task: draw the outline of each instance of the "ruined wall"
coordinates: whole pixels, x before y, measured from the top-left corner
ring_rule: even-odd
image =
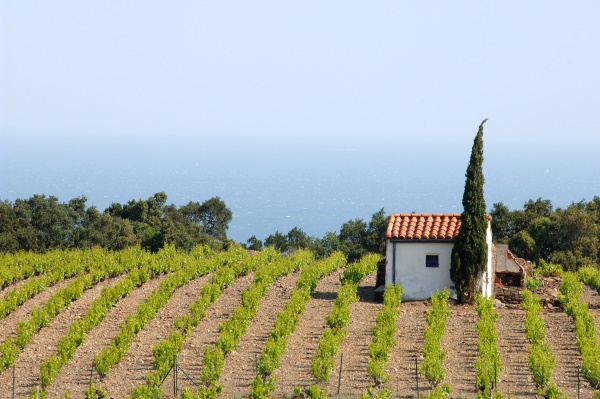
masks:
[[[495,289],[495,298],[499,300],[504,303],[517,304],[521,303],[522,299],[522,295],[523,289],[522,287],[508,286],[504,286],[496,284]]]

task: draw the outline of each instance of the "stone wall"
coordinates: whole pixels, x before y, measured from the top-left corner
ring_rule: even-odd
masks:
[[[517,304],[521,303],[522,299],[522,294],[523,288],[521,287],[509,286],[495,285],[495,298],[499,300],[504,303]]]

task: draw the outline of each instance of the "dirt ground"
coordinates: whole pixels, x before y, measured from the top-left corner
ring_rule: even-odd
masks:
[[[340,270],[321,280],[308,303],[295,332],[289,337],[287,349],[275,374],[278,398],[289,397],[295,387],[305,388],[313,383],[310,372],[311,358],[316,354],[317,346],[325,327],[325,317],[330,311],[339,289]],[[335,396],[339,381],[341,397],[351,398],[363,394],[372,382],[367,372],[368,350],[376,314],[382,305],[373,298],[372,288],[376,279],[373,273],[359,287],[360,300],[351,306],[351,323],[342,342],[327,389]],[[106,379],[96,381],[108,390],[112,399],[127,397],[130,387],[143,380],[143,375],[151,369],[151,353],[153,345],[168,334],[175,318],[186,313],[208,279],[204,277],[178,289],[171,300],[139,335],[130,352]],[[246,397],[255,371],[255,363],[273,325],[275,315],[286,305],[297,278],[297,273],[281,279],[270,288],[238,349],[227,357],[221,383],[226,387],[222,397]],[[430,307],[428,300],[401,303],[396,338],[398,344],[390,353],[388,368],[390,379],[387,384],[397,398],[416,398],[418,392],[426,395],[431,388],[422,376],[417,377],[416,370],[422,360],[425,313]],[[448,306],[451,313],[442,345],[447,352],[445,363],[446,382],[451,386],[451,398],[474,398],[476,394],[474,366],[477,354],[476,312],[473,305],[462,305],[450,300]],[[507,398],[535,398],[536,392],[527,364],[528,347],[524,326],[525,312],[517,305],[496,306],[499,316],[496,325],[503,369],[499,374],[499,389]],[[581,357],[577,350],[573,323],[557,302],[559,279],[548,279],[539,294],[544,305],[543,317],[547,325],[547,341],[556,359],[554,382],[572,398],[577,398],[578,369],[581,365]],[[73,398],[83,398],[82,388],[89,377],[89,365],[92,359],[109,341],[126,315],[133,313],[139,304],[157,284],[157,279],[142,286],[112,309],[104,323],[91,331],[71,362],[63,370],[51,392],[51,397],[63,397],[68,389]],[[52,352],[72,321],[84,314],[91,301],[99,295],[103,286],[114,284],[118,279],[111,279],[91,289],[48,326],[39,332],[17,360],[17,371],[21,376],[17,386],[17,397],[26,395],[35,385],[41,362]],[[241,291],[251,285],[253,275],[236,280],[217,300],[186,342],[178,358],[179,364],[198,382],[203,351],[209,345],[213,345],[219,333],[218,326],[240,302]],[[63,282],[37,295],[0,322],[0,338],[15,335],[17,321],[25,319],[34,307],[42,306],[51,294],[68,282]],[[583,298],[587,302],[600,331],[600,294],[586,286]],[[0,398],[9,397],[12,373],[7,370],[0,375]],[[580,398],[589,399],[593,394],[593,390],[581,377]],[[171,381],[167,379],[163,388],[166,398],[172,398]],[[180,376],[180,387],[191,386]]]

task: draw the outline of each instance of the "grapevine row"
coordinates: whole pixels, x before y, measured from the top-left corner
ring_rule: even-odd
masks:
[[[336,252],[325,259],[303,269],[297,283],[285,308],[277,314],[274,327],[263,349],[258,362],[258,373],[252,384],[250,394],[250,399],[266,398],[275,391],[276,385],[272,374],[280,365],[280,359],[286,349],[289,336],[293,333],[298,325],[301,316],[319,280],[346,264],[346,257],[340,252]]]
[[[248,256],[245,251],[238,247],[231,247],[227,253],[221,255],[223,266],[218,269],[207,285],[203,287],[199,297],[190,307],[190,315],[182,316],[175,321],[175,328],[166,339],[161,340],[153,349],[153,365],[154,371],[145,376],[146,383],[138,385],[131,390],[131,398],[162,397],[161,383],[168,374],[173,366],[175,356],[182,350],[183,342],[205,316],[208,309],[220,296],[225,288],[231,285],[235,279],[251,272],[264,263],[270,263],[279,256],[273,249],[267,249],[252,257]]]
[[[4,319],[18,307],[23,304],[29,299],[42,292],[49,287],[68,278],[80,275],[81,273],[88,272],[111,256],[105,250],[93,249],[86,251],[77,250],[69,251],[53,251],[44,255],[21,253],[14,255],[4,255],[2,259],[8,261],[8,264],[2,264],[0,271],[4,283],[10,281],[36,276],[27,280],[19,287],[6,292],[0,301],[0,320]],[[20,273],[12,269],[21,265],[24,270]],[[134,252],[140,257],[140,250],[130,250],[128,252]]]
[[[450,388],[448,384],[439,385],[445,378],[444,361],[448,351],[440,349],[443,337],[446,331],[447,319],[450,313],[447,308],[447,303],[449,296],[449,290],[444,290],[434,294],[431,298],[431,302],[432,308],[426,312],[426,326],[424,332],[424,338],[423,361],[420,368],[420,373],[425,376],[434,388],[429,395],[430,398],[441,398],[450,395]]]
[[[561,294],[559,298],[563,305],[566,313],[573,318],[575,325],[575,330],[578,349],[583,361],[583,367],[582,372],[585,379],[589,382],[592,387],[596,389],[600,388],[600,351],[598,344],[594,320],[588,309],[587,304],[580,299],[583,292],[583,284],[578,281],[577,275],[570,273],[565,273],[561,284],[559,290]]]
[[[388,397],[392,395],[388,388],[382,388],[382,385],[389,380],[389,376],[386,372],[390,349],[397,344],[394,338],[396,334],[396,325],[397,319],[400,313],[399,310],[403,288],[398,284],[389,284],[385,289],[383,296],[383,306],[376,316],[376,325],[372,331],[373,337],[372,341],[369,346],[369,358],[367,370],[374,380],[374,382],[382,391],[375,395],[373,388],[368,388],[368,395],[363,395],[363,398],[369,398],[373,396],[382,397]]]
[[[155,318],[159,310],[167,303],[174,293],[176,289],[188,283],[192,280],[212,271],[211,264],[204,265],[199,269],[195,263],[184,264],[172,263],[172,259],[176,252],[175,247],[168,247],[168,252],[161,250],[169,258],[164,260],[173,273],[160,283],[158,287],[149,295],[145,301],[138,306],[136,313],[127,317],[119,332],[113,339],[111,345],[103,350],[99,355],[94,358],[94,369],[102,376],[107,375],[113,366],[119,363],[127,353],[131,344],[141,330],[145,327],[147,323]]]
[[[376,269],[379,256],[375,254],[369,254],[364,256],[361,260],[348,266],[341,278],[341,286],[331,312],[326,318],[327,326],[322,337],[319,342],[316,356],[312,359],[311,370],[313,376],[321,386],[313,385],[309,388],[309,395],[312,397],[317,397],[327,393],[322,388],[323,383],[327,382],[334,367],[334,358],[338,351],[340,343],[346,334],[346,329],[349,324],[350,318],[350,305],[358,300],[357,290],[361,281],[367,276],[375,271]]]
[[[526,337],[530,345],[529,349],[528,364],[530,369],[539,394],[549,398],[557,398],[565,395],[560,392],[555,384],[551,382],[553,372],[555,365],[555,359],[549,347],[545,342],[546,334],[546,325],[542,317],[542,307],[537,297],[530,290],[524,290],[522,294],[522,306],[526,311],[525,325]]]
[[[2,267],[0,270],[0,289],[4,289],[15,282],[33,277],[55,272],[58,267],[62,268],[89,264],[88,257],[99,259],[107,255],[107,251],[99,248],[95,248],[86,251],[76,250],[56,250],[50,251],[44,254],[39,254],[31,252],[20,252],[15,254],[5,253],[0,254],[0,263]]]
[[[476,374],[476,386],[478,389],[478,398],[489,398],[489,391],[495,387],[497,381],[497,377],[502,369],[498,346],[498,336],[495,325],[498,315],[493,309],[493,299],[478,296],[476,300],[476,309],[479,319],[476,325],[476,330],[478,334],[478,357],[475,364]],[[494,397],[502,396],[499,393],[495,392]]]
[[[117,302],[126,297],[137,287],[162,274],[167,274],[179,269],[181,274],[185,274],[191,279],[212,272],[217,266],[214,262],[206,261],[202,262],[198,260],[187,263],[188,257],[170,247],[161,250],[158,257],[166,253],[172,258],[166,263],[163,256],[161,261],[149,263],[135,270],[113,287],[109,287],[103,290],[100,297],[93,302],[84,317],[71,324],[66,336],[58,344],[58,351],[43,362],[40,371],[40,377],[43,393],[47,390],[48,386],[52,384],[62,368],[66,364],[72,359],[78,346],[82,344],[87,333],[94,327],[100,324],[105,318],[108,312]],[[207,257],[212,255],[212,251],[206,247],[203,252]]]
[[[81,297],[84,291],[92,287],[97,283],[108,278],[128,273],[136,267],[137,263],[131,262],[108,262],[106,265],[98,267],[92,268],[89,274],[83,274],[77,277],[72,281],[68,285],[51,296],[47,302],[41,307],[33,310],[29,320],[17,322],[17,333],[15,338],[10,337],[6,338],[0,346],[0,370],[4,370],[14,364],[18,355],[26,346],[34,335],[42,328],[46,326],[60,314],[67,305]]]
[[[207,348],[204,352],[201,377],[202,384],[198,389],[199,396],[206,398],[215,398],[217,393],[221,392],[222,388],[218,382],[224,366],[225,356],[235,350],[240,339],[245,333],[249,324],[253,320],[261,300],[266,294],[268,287],[276,280],[285,275],[302,269],[314,261],[314,255],[310,252],[302,250],[287,258],[279,259],[272,263],[262,265],[256,272],[252,286],[242,292],[242,303],[232,311],[230,318],[219,326],[220,335],[214,348]],[[182,398],[197,396],[189,391],[183,391]]]

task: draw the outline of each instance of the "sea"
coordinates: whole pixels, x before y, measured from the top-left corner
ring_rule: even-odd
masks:
[[[312,237],[322,237],[328,232],[338,232],[345,222],[355,219],[370,220],[372,214],[383,208],[386,214],[404,212],[447,213],[461,212],[465,175],[472,143],[457,143],[450,140],[430,142],[415,139],[399,143],[373,138],[351,139],[340,138],[330,139],[239,138],[194,140],[177,137],[168,140],[139,137],[128,139],[54,139],[50,136],[32,139],[6,138],[0,146],[0,200],[9,201],[38,194],[53,195],[63,202],[85,195],[88,205],[102,211],[111,204],[147,198],[163,190],[168,196],[168,202],[179,206],[219,196],[233,213],[227,236],[244,244],[252,235],[262,240],[276,232],[286,233],[296,226]],[[595,148],[585,148],[567,143],[563,146],[522,146],[499,141],[484,144],[484,192],[488,210],[501,201],[512,210],[519,209],[530,199],[550,199],[555,209],[600,195],[600,163]]]

